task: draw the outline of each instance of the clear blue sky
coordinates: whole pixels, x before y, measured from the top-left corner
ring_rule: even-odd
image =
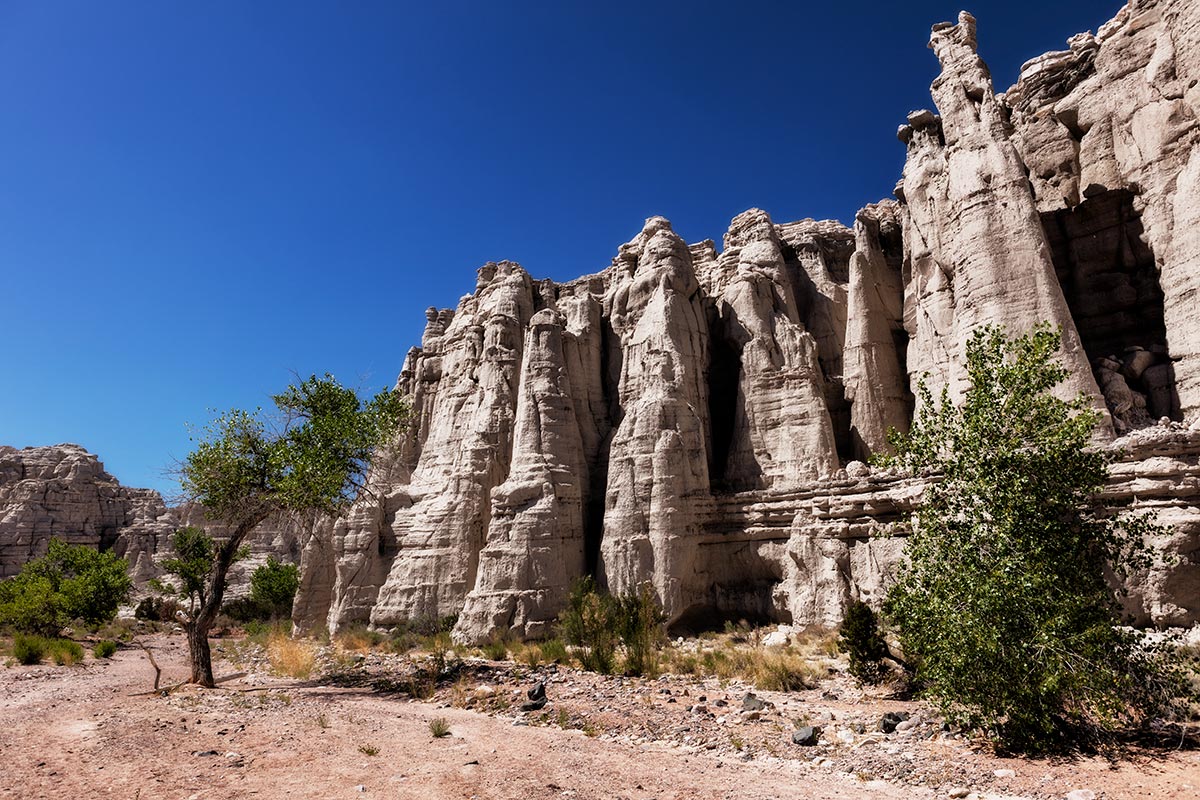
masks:
[[[474,270],[487,260],[516,259],[536,277],[566,279],[601,269],[651,214],[667,215],[686,239],[719,238],[731,217],[749,207],[764,207],[778,222],[806,217],[851,219],[857,207],[890,194],[904,157],[894,131],[910,109],[929,106],[928,85],[938,68],[926,45],[930,24],[955,17],[961,2],[544,2],[23,2],[0,1],[0,441],[20,447],[74,441],[97,453],[122,484],[174,490],[163,470],[190,450],[185,423],[203,424],[212,408],[261,406],[293,376],[330,371],[345,383],[375,390],[393,382],[408,348],[418,342],[427,306],[451,306],[474,285]],[[1020,63],[1113,16],[1119,0],[977,0],[981,51],[1002,90],[1013,81]]]

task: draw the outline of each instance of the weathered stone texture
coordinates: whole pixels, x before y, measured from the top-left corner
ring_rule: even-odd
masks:
[[[516,264],[489,264],[455,311],[430,309],[422,346],[409,352],[397,386],[414,404],[415,422],[375,467],[373,490],[326,539],[310,537],[297,622],[310,626],[366,621],[380,625],[459,613],[456,638],[476,642],[501,629],[537,637],[560,608],[570,581],[588,573],[619,593],[650,583],[677,627],[695,627],[733,616],[833,625],[854,597],[879,602],[901,557],[904,536],[878,536],[916,507],[924,484],[875,471],[862,463],[912,420],[916,379],[959,396],[965,388],[964,345],[979,326],[997,323],[1016,333],[1044,321],[1063,329],[1066,397],[1084,393],[1110,419],[1126,450],[1107,491],[1171,525],[1156,548],[1177,558],[1133,579],[1127,611],[1141,623],[1184,624],[1200,621],[1200,432],[1200,318],[1200,160],[1195,110],[1200,99],[1200,6],[1186,0],[1134,0],[1097,33],[1072,37],[1068,50],[1029,61],[1014,87],[999,96],[977,51],[975,20],[968,14],[934,27],[930,44],[942,68],[931,89],[937,111],[914,111],[898,133],[908,152],[896,198],[860,210],[851,229],[836,221],[775,222],[754,208],[734,218],[722,243],[685,244],[663,218],[652,217],[605,271],[567,283],[533,282]]]
[[[114,552],[130,564],[130,574],[139,590],[151,579],[162,576],[160,561],[173,555],[170,536],[183,525],[198,525],[219,538],[227,531],[205,519],[201,509],[195,506],[168,507],[158,491],[125,487],[106,471],[96,455],[73,443],[53,446],[17,449],[0,445],[0,579],[16,574],[24,563],[45,554],[51,538]],[[305,526],[290,517],[274,517],[261,524],[250,541],[250,554],[230,571],[230,597],[248,592],[250,574],[270,557],[295,564],[301,554],[297,537]]]

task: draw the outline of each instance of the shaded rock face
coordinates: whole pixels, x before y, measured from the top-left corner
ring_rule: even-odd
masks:
[[[1045,321],[1063,329],[1064,398],[1083,394],[1104,414],[1103,435],[1125,450],[1107,491],[1171,526],[1156,548],[1178,558],[1134,578],[1126,611],[1140,623],[1187,624],[1200,620],[1200,435],[1182,421],[1200,426],[1200,262],[1200,130],[1200,5],[1184,0],[1135,0],[1099,31],[1025,65],[1015,86],[999,95],[977,49],[976,21],[968,14],[933,28],[930,44],[942,68],[931,88],[937,111],[914,111],[898,133],[908,152],[896,197],[859,210],[851,229],[835,221],[776,222],[756,208],[734,217],[721,243],[685,244],[662,217],[651,218],[604,271],[565,284],[533,280],[515,263],[488,264],[456,310],[429,309],[422,345],[409,352],[397,386],[414,408],[413,425],[377,462],[370,491],[328,537],[310,536],[296,621],[309,628],[364,620],[379,625],[457,614],[456,639],[476,642],[502,630],[537,638],[560,610],[571,581],[589,573],[615,593],[651,585],[676,628],[699,628],[732,618],[835,625],[852,599],[880,602],[902,557],[904,538],[877,536],[913,511],[925,485],[873,470],[863,462],[887,446],[887,431],[910,425],[917,379],[959,397],[965,388],[965,343],[982,324],[998,324],[1018,333]]]
[[[194,506],[168,507],[157,490],[124,487],[106,471],[96,455],[73,443],[53,446],[18,449],[0,445],[0,578],[15,576],[25,562],[45,555],[50,539],[111,551],[127,560],[135,586],[142,590],[150,579],[162,576],[161,559],[172,557],[171,535],[186,524],[203,527],[218,538],[226,532],[203,518],[202,510]],[[299,521],[283,517],[266,520],[250,541],[250,554],[231,569],[229,581],[231,598],[248,592],[250,574],[270,557],[290,563],[298,562],[300,551],[298,535],[305,528]]]

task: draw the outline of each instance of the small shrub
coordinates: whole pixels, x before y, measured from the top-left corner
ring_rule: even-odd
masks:
[[[221,607],[221,614],[225,615],[232,620],[243,624],[252,622],[269,620],[273,616],[271,608],[249,597],[243,597],[224,602]]]
[[[448,721],[442,717],[433,718],[429,723],[429,731],[434,738],[441,738],[450,735],[450,726]]]
[[[576,655],[585,669],[604,674],[611,674],[615,663],[617,636],[615,625],[614,600],[608,595],[597,592],[593,579],[589,576],[575,583],[569,596],[567,606],[560,616],[560,625],[567,642],[576,648]]]
[[[174,598],[149,596],[139,602],[135,609],[135,618],[139,620],[163,622],[174,621],[176,617],[176,613],[181,608],[179,604]]]
[[[494,634],[481,648],[488,659],[497,661],[507,659],[508,655],[508,644],[502,636]]]
[[[290,617],[294,598],[299,586],[299,568],[295,565],[281,562],[271,556],[265,565],[259,567],[252,573],[251,584],[250,601],[272,618]]]
[[[566,647],[560,639],[553,638],[543,641],[540,645],[540,651],[543,658],[548,662],[552,663],[565,664],[570,661],[570,656]]]
[[[627,675],[654,675],[658,669],[658,652],[665,639],[663,628],[666,618],[651,584],[645,582],[636,593],[617,598],[613,604],[616,628],[625,648],[624,668]]]
[[[18,633],[14,637],[12,648],[13,657],[22,665],[31,665],[40,663],[46,653],[48,644],[47,640],[42,636]]]
[[[111,658],[115,653],[117,649],[117,643],[110,640],[105,640],[97,643],[93,648],[93,655],[97,658]]]
[[[871,608],[861,601],[854,601],[847,610],[838,639],[838,646],[848,657],[850,674],[863,683],[876,684],[882,681],[886,674],[886,670],[883,660],[888,654],[887,646],[879,632],[876,614]]]
[[[543,658],[542,649],[538,644],[522,646],[516,657],[517,661],[535,670],[542,662]]]
[[[278,630],[269,635],[267,643],[267,655],[272,668],[276,673],[299,679],[305,679],[311,676],[315,665],[316,648],[311,641],[294,639]]]
[[[380,750],[379,748],[373,745],[359,745],[358,751],[368,756],[375,756],[379,754]]]
[[[386,638],[384,634],[370,629],[364,625],[355,625],[339,631],[333,639],[344,649],[362,652],[369,651],[384,642]]]
[[[84,648],[76,642],[66,639],[56,639],[49,642],[48,653],[56,664],[62,666],[71,666],[83,660],[84,656]]]
[[[323,729],[327,729],[331,726],[327,716],[323,711],[317,715],[316,721],[319,728]]]

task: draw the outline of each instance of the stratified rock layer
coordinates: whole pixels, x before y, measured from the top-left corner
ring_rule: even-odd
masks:
[[[996,324],[1018,333],[1045,321],[1063,330],[1064,398],[1083,393],[1104,414],[1103,435],[1125,449],[1107,492],[1171,526],[1156,548],[1176,557],[1132,580],[1128,612],[1141,623],[1186,624],[1200,620],[1200,435],[1200,360],[1200,130],[1200,6],[1190,0],[1135,0],[1099,31],[1026,64],[1016,85],[999,96],[977,49],[975,18],[934,26],[930,44],[942,67],[931,89],[938,111],[913,111],[898,132],[908,155],[896,198],[861,209],[851,230],[835,220],[776,223],[757,209],[736,216],[722,242],[687,245],[663,218],[652,217],[603,272],[563,284],[533,280],[515,263],[488,264],[456,310],[429,309],[423,345],[409,352],[397,387],[414,406],[413,425],[376,464],[370,491],[328,537],[309,538],[297,622],[309,627],[365,621],[380,625],[458,614],[455,637],[475,642],[501,630],[538,637],[561,607],[570,581],[589,573],[616,593],[651,585],[674,625],[696,627],[734,616],[833,625],[852,599],[880,600],[902,555],[904,538],[877,536],[912,511],[925,486],[868,468],[864,462],[912,419],[916,380],[959,397],[966,387],[964,344],[981,325]]]

